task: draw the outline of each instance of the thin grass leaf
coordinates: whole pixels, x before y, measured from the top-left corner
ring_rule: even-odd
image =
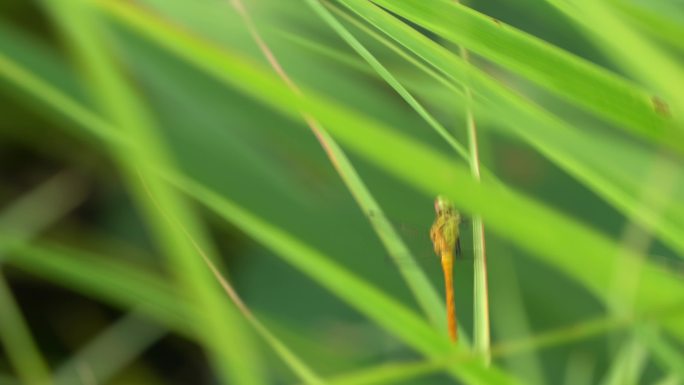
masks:
[[[433,117],[374,56],[340,23],[336,20],[318,0],[307,0],[307,4],[348,44],[386,81],[426,122],[431,127],[461,156],[467,159],[469,155],[465,147],[456,141],[446,128]]]
[[[82,367],[86,365],[95,384],[106,384],[124,368],[132,362],[167,333],[165,329],[146,320],[144,316],[135,312],[130,312],[93,338],[67,361],[59,366],[55,372],[53,382],[57,385],[70,385],[80,383]]]
[[[356,116],[351,117],[348,110],[330,107],[322,97],[309,100],[303,106],[285,90],[277,79],[270,78],[251,63],[243,65],[240,58],[227,56],[231,59],[226,61],[226,52],[217,56],[204,45],[199,50],[191,45],[188,59],[199,66],[203,66],[220,79],[269,104],[277,99],[278,105],[273,107],[294,116],[302,109],[312,111],[318,116],[327,117],[322,119],[341,140],[365,158],[394,175],[432,196],[438,192],[448,191],[442,179],[459,182],[459,194],[450,196],[464,211],[480,212],[491,225],[492,229],[530,251],[535,256],[568,274],[587,287],[599,298],[605,300],[606,292],[604,282],[605,275],[612,266],[618,246],[602,235],[537,203],[513,193],[493,188],[487,183],[474,185],[467,171],[435,152],[383,127],[376,122]],[[681,301],[681,283],[674,277],[649,263],[645,268],[638,294],[637,309],[643,311],[671,306]],[[182,35],[175,34],[173,30],[164,29],[163,36],[174,41],[169,47],[190,42]],[[403,154],[400,158],[385,158],[375,150],[374,143],[384,143],[390,154]],[[682,338],[682,330],[677,327],[676,318],[666,322],[666,328]],[[492,206],[488,202],[496,202],[508,208],[504,212]],[[243,81],[248,81],[252,85],[248,89],[242,88]],[[543,237],[530,238],[529,234],[544,234]],[[146,32],[154,36],[156,26]],[[220,71],[210,68],[218,63]],[[231,76],[238,76],[241,82],[236,82]],[[137,15],[125,13],[129,18]],[[128,12],[119,8],[117,12]],[[196,44],[200,44],[195,40],[189,40]],[[555,232],[547,232],[550,227]],[[258,90],[269,90],[263,93]],[[586,269],[590,265],[594,268]]]
[[[426,361],[422,362],[392,363],[374,367],[354,372],[335,376],[328,379],[328,384],[335,385],[366,385],[395,384],[399,381],[406,381],[437,372],[438,370],[442,370],[446,364],[445,362],[432,361]]]
[[[486,261],[484,223],[480,215],[475,215],[472,220],[474,267],[473,271],[474,281],[473,299],[474,331],[474,343],[475,351],[481,354],[485,363],[489,365],[491,361],[490,348],[490,323],[487,262]],[[471,173],[475,181],[479,183],[481,179],[477,128],[473,110],[474,102],[470,84],[467,82],[463,84],[466,108],[466,124],[468,140],[469,162]],[[467,50],[459,45],[459,53],[463,61],[467,64],[469,63],[469,55]]]
[[[449,341],[431,328],[413,313],[369,284],[361,280],[315,250],[283,231],[256,217],[224,198],[218,196],[201,186],[186,179],[174,180],[172,177],[171,182],[191,196],[197,199],[213,211],[235,224],[252,237],[283,258],[289,263],[310,277],[381,326],[426,356],[443,358],[455,351]],[[467,362],[462,365],[444,368],[468,384],[515,384],[516,381],[503,372],[494,368],[486,369],[477,362]]]
[[[670,341],[655,327],[650,325],[644,325],[636,329],[636,335],[639,339],[649,350],[658,364],[664,371],[669,373],[680,382],[684,381],[684,355],[681,350]]]
[[[617,0],[610,0],[612,8],[619,12],[623,18],[627,19],[631,24],[639,27],[653,36],[658,38],[676,47],[680,50],[684,51],[684,41],[678,37],[684,36],[684,27],[672,19],[666,14],[660,14],[645,8],[634,3]]]
[[[415,262],[410,251],[391,224],[385,217],[379,205],[363,181],[346,155],[324,128],[312,117],[304,115],[306,122],[323,147],[336,170],[364,213],[366,213],[383,244],[395,261],[399,261],[406,257],[410,260],[408,264],[397,263],[398,268],[417,301],[432,323],[440,329],[444,330],[444,314],[437,295],[434,289],[425,275]],[[293,92],[300,93],[299,89],[286,73],[275,56],[259,34],[257,30],[243,5],[238,2],[233,2],[245,21],[254,39],[261,48],[272,67]],[[356,48],[364,49],[317,1],[309,2],[310,6],[330,24],[351,44]]]
[[[595,135],[587,136],[564,122],[502,86],[472,66],[468,66],[445,49],[396,19],[368,3],[357,0],[343,0],[344,4],[404,46],[436,67],[445,75],[457,81],[474,86],[473,90],[486,98],[483,106],[475,105],[477,115],[498,118],[501,124],[530,144],[564,170],[589,187],[609,203],[629,217],[637,218],[646,227],[655,229],[658,235],[672,247],[684,255],[684,207],[665,195],[663,201],[671,201],[665,214],[667,222],[638,203],[641,198],[637,193],[641,188],[641,178],[634,178],[634,172],[650,162],[649,156],[636,146],[630,145],[622,153],[617,150],[628,145],[624,142],[619,146],[615,146],[615,140]],[[677,169],[674,159],[671,168]],[[611,153],[608,148],[613,149],[615,153]]]
[[[170,266],[187,292],[201,304],[206,316],[203,323],[196,325],[201,336],[203,345],[209,352],[218,375],[225,383],[258,384],[266,383],[263,371],[259,366],[250,336],[242,331],[243,326],[234,309],[225,304],[205,267],[194,255],[192,248],[184,239],[183,234],[160,218],[155,211],[154,204],[144,190],[149,188],[158,203],[186,225],[195,238],[208,245],[207,236],[201,232],[201,225],[188,205],[173,191],[154,175],[150,175],[146,164],[153,163],[172,167],[171,157],[165,147],[151,117],[144,110],[144,104],[135,94],[109,56],[106,50],[105,30],[97,22],[97,16],[84,0],[71,0],[58,3],[48,2],[44,4],[67,38],[76,56],[82,63],[89,77],[92,92],[105,114],[120,127],[134,141],[139,143],[145,150],[132,153],[114,150],[113,154],[137,203],[156,239],[158,245],[169,258]],[[138,174],[146,176],[147,186],[143,187],[138,179]],[[232,346],[240,346],[239,352]]]
[[[0,232],[3,238],[14,242],[31,238],[63,217],[83,200],[84,192],[79,179],[71,174],[63,172],[45,182],[5,207],[0,214]],[[23,383],[30,385],[44,385],[50,383],[50,370],[31,334],[30,330],[1,271],[2,265],[0,265],[0,335],[9,359]],[[0,262],[5,260],[4,252],[0,251]]]
[[[679,385],[682,383],[680,379],[676,376],[672,375],[668,375],[670,376],[666,376],[658,381],[657,381],[652,384],[657,385]]]
[[[128,310],[140,309],[140,311],[164,325],[185,335],[197,337],[192,328],[195,323],[192,319],[193,314],[186,308],[189,301],[164,280],[144,267],[123,263],[117,260],[54,245],[42,245],[38,247],[14,242],[3,241],[0,245],[0,250],[8,254],[8,263],[21,269],[75,291]]]
[[[601,383],[603,385],[627,385],[638,384],[645,368],[648,357],[648,353],[645,348],[636,337],[631,337],[620,346],[617,355],[612,364],[609,372]]]
[[[682,114],[684,110],[684,93],[679,85],[684,83],[684,73],[678,60],[664,52],[641,35],[619,17],[611,1],[596,1],[574,0],[569,4],[556,0],[546,0],[561,10],[579,25],[599,43],[599,47],[612,57],[619,66],[634,74],[636,78],[641,79],[647,84],[655,87],[658,91],[667,101],[658,102],[672,105],[671,107],[663,105],[655,105],[659,113],[664,116],[674,115],[680,125],[675,128],[681,130]]]
[[[329,144],[325,149],[334,156],[336,166],[346,183],[354,193],[355,198],[369,218],[376,232],[379,236],[417,300],[433,324],[438,326],[440,330],[446,330],[444,309],[434,289],[422,271],[416,263],[410,251],[384,214],[376,200],[365,186],[342,150],[327,133],[323,131],[322,135]],[[372,54],[317,0],[306,1],[312,9],[341,37],[398,93],[403,97],[406,102],[462,156],[467,156],[464,147],[455,141],[442,125],[429,114],[422,106]],[[466,346],[469,344],[466,336],[463,342]]]
[[[44,385],[50,383],[50,371],[36,343],[33,338],[24,318],[20,311],[18,306],[3,275],[0,274],[0,336],[8,356],[8,358],[14,368],[19,379],[26,385]]]
[[[311,369],[282,342],[261,323],[252,313],[247,307],[229,282],[222,274],[197,242],[192,237],[192,236],[182,224],[173,218],[160,207],[160,210],[166,218],[183,232],[226,293],[237,308],[258,333],[293,371],[296,374],[306,383],[319,385],[323,383],[317,374]]]
[[[498,21],[464,6],[443,0],[422,1],[418,0],[409,0],[398,2],[383,0],[372,0],[377,4],[447,39],[489,59],[517,73],[583,108],[618,124],[634,133],[682,152],[684,148],[684,133],[667,123],[667,117],[661,115],[652,95],[610,72],[544,42],[532,36],[505,25]],[[350,0],[341,0],[346,3]]]

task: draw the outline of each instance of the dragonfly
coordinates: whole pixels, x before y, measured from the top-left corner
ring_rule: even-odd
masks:
[[[459,228],[461,220],[460,214],[449,200],[442,196],[438,196],[435,200],[434,204],[435,212],[435,219],[430,229],[430,236],[435,252],[440,259],[444,275],[446,308],[447,310],[447,321],[449,336],[455,344],[458,340],[457,322],[454,298],[453,279],[453,272],[454,252],[460,249],[460,232]]]
[[[455,209],[453,204],[445,196],[437,196],[434,202],[435,218],[429,232],[434,252],[440,260],[444,277],[448,332],[451,339],[455,344],[458,340],[457,323],[454,296],[453,275],[454,261],[458,255],[462,258],[460,237],[461,233],[459,227],[464,221],[460,213]],[[380,215],[395,226],[404,230],[410,230],[414,239],[417,234],[414,226],[408,226],[403,222],[388,219],[384,214],[369,212],[371,218]],[[390,260],[404,268],[416,265],[412,257],[405,258],[400,255],[384,255]],[[428,234],[423,229],[421,239],[426,239]]]

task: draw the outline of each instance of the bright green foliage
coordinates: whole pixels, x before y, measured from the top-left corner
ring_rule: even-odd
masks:
[[[169,379],[151,369],[142,352],[168,332],[193,342],[204,351],[212,382],[228,384],[306,383],[373,384],[385,383],[552,384],[583,378],[595,383],[682,383],[684,330],[684,131],[682,77],[684,13],[668,1],[578,0],[456,2],[445,0],[309,0],[296,5],[281,1],[93,0],[10,2],[0,15],[1,152],[48,159],[52,169],[76,170],[37,182],[15,166],[0,194],[0,256],[8,285],[0,291],[0,338],[11,362],[0,367],[0,381],[38,383],[49,374],[62,383],[90,359],[93,378],[104,383],[164,383]],[[451,217],[449,249],[460,235],[465,258],[454,262],[454,283],[461,338],[472,337],[473,323],[491,322],[491,367],[465,342],[454,348],[445,333],[441,270],[429,243],[433,201],[439,193],[465,218],[485,227],[487,265],[478,265],[478,275],[490,268],[488,292],[491,314],[470,314],[473,301],[483,302],[481,291],[473,295],[472,231]],[[60,287],[128,313],[67,357],[49,357],[51,339],[33,329],[35,311],[18,289],[24,280]],[[211,259],[245,303],[225,294],[202,257]],[[106,362],[106,354],[131,333],[141,335]],[[80,204],[96,208],[94,221],[74,210]],[[477,144],[469,136],[466,116],[478,130]],[[481,181],[471,173],[474,162],[482,169]],[[401,227],[416,227],[414,236],[402,234]]]

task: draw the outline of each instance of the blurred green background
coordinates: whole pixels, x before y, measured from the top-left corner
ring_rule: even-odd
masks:
[[[463,5],[444,0],[369,1],[181,0],[0,0],[0,236],[0,339],[0,384],[292,384],[296,383],[499,384],[675,384],[684,383],[684,269],[683,96],[684,5],[677,1],[577,0],[471,1]],[[463,255],[454,264],[456,307],[464,339],[454,351],[443,328],[442,271],[428,238],[436,194],[449,195],[467,219],[461,227]],[[485,227],[492,364],[486,366],[467,344],[478,327],[473,226],[480,214]],[[204,258],[211,259],[245,304],[239,306],[223,291]],[[301,91],[293,92],[273,70],[262,49],[269,50]],[[474,160],[465,118],[472,111],[476,123],[479,157]],[[473,160],[483,167],[481,184],[467,175]],[[318,121],[318,137],[306,124]]]

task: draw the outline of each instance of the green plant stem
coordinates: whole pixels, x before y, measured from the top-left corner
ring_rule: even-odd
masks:
[[[475,214],[472,219],[472,227],[474,251],[474,293],[473,310],[474,328],[473,335],[475,352],[481,354],[486,365],[491,364],[490,343],[490,326],[487,269],[484,224],[480,214]],[[479,183],[481,179],[477,129],[473,111],[473,96],[469,86],[466,82],[463,87],[466,101],[466,120],[469,148],[469,160],[471,172],[474,179]],[[463,46],[459,46],[459,53],[465,63],[469,64],[469,53]],[[459,4],[459,0],[454,1]]]

